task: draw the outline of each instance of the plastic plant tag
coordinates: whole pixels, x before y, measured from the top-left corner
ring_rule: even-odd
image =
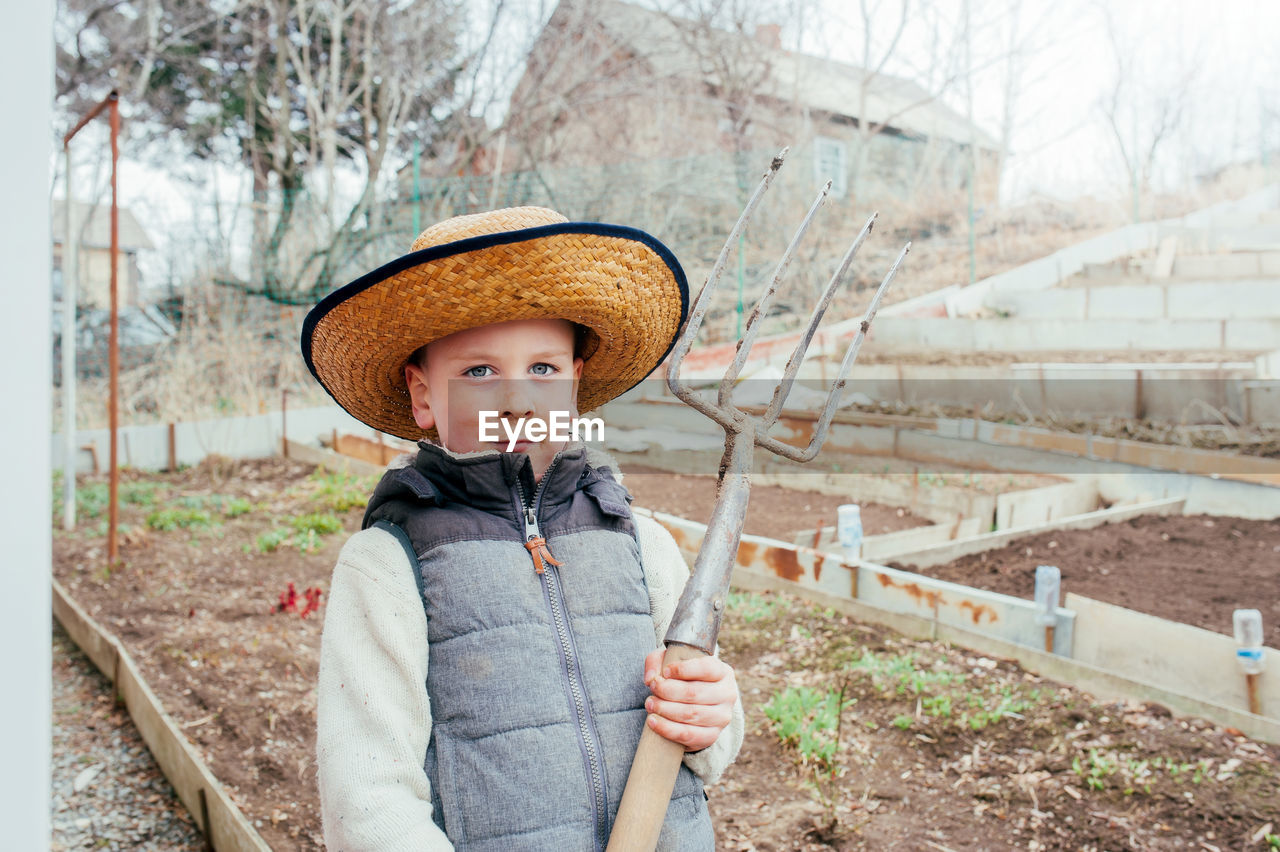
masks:
[[[1245,674],[1260,674],[1264,668],[1263,647],[1263,625],[1260,611],[1256,609],[1236,609],[1233,614],[1233,630],[1238,647],[1236,653],[1237,659]]]
[[[863,532],[860,514],[860,507],[856,504],[842,504],[837,509],[837,538],[845,558],[856,559],[860,558]]]
[[[1046,626],[1052,626],[1056,624],[1057,618],[1056,611],[1059,605],[1061,580],[1060,569],[1055,566],[1041,565],[1036,568],[1035,585],[1036,623]]]

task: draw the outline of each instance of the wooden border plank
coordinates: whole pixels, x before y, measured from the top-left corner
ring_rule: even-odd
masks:
[[[118,639],[98,625],[56,579],[52,581],[53,614],[71,638],[113,684],[156,762],[214,849],[232,852],[270,852],[270,848],[235,804],[199,754],[182,733],[142,676],[138,666]]]

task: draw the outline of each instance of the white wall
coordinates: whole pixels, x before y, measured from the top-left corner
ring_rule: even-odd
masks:
[[[9,416],[0,443],[5,475],[0,481],[0,538],[5,544],[5,591],[0,597],[0,644],[19,651],[6,659],[7,696],[0,710],[0,726],[5,732],[0,749],[0,819],[6,849],[48,849],[50,844],[51,566],[51,481],[45,449],[50,443],[51,314],[49,174],[53,60],[53,2],[45,0],[8,4],[5,23],[0,29],[0,79],[5,80],[5,111],[13,120],[0,149],[0,182],[5,188],[5,203],[0,208],[0,252],[5,260],[5,308],[0,314],[0,368]]]

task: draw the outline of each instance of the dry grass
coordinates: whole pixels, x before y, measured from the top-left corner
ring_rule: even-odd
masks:
[[[306,369],[299,350],[299,332],[304,311],[210,285],[194,289],[183,302],[184,319],[177,335],[156,349],[154,357],[144,364],[120,373],[120,421],[123,425],[160,422],[177,422],[237,415],[259,414],[280,409],[282,391],[289,390],[291,406],[315,405],[327,398]],[[82,380],[77,386],[77,428],[101,428],[108,424],[108,378],[96,377]],[[54,393],[54,429],[62,428],[61,395]]]

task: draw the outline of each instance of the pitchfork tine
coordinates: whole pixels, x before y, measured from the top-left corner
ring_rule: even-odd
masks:
[[[795,232],[776,268],[772,279],[750,314],[742,337],[738,342],[735,356],[721,382],[717,402],[722,409],[730,407],[733,387],[746,361],[759,329],[762,320],[765,315],[794,254],[819,209],[827,198],[832,183],[829,179],[822,188],[808,210],[805,217]]]
[[[766,433],[776,421],[794,384],[795,379],[820,322],[832,300],[836,289],[842,281],[856,254],[872,229],[878,213],[873,213],[851,245],[830,280],[819,303],[814,308],[807,327],[787,363],[782,380],[775,390],[773,398],[762,419],[761,431]]]
[[[707,403],[679,379],[679,369],[693,342],[696,337],[709,306],[710,299],[722,276],[729,255],[763,195],[781,167],[789,149],[784,147],[773,159],[729,234],[713,268],[697,297],[687,322],[673,350],[667,371],[667,383],[669,388],[678,398],[722,425],[727,425],[722,412]]]
[[[795,461],[802,462],[810,461],[816,456],[825,440],[826,433],[847,382],[848,375],[855,361],[868,329],[877,312],[883,296],[909,251],[911,246],[909,241],[902,249],[879,286],[860,324],[858,331],[847,349],[836,380],[831,390],[809,443],[804,451],[758,432],[757,445]]]

